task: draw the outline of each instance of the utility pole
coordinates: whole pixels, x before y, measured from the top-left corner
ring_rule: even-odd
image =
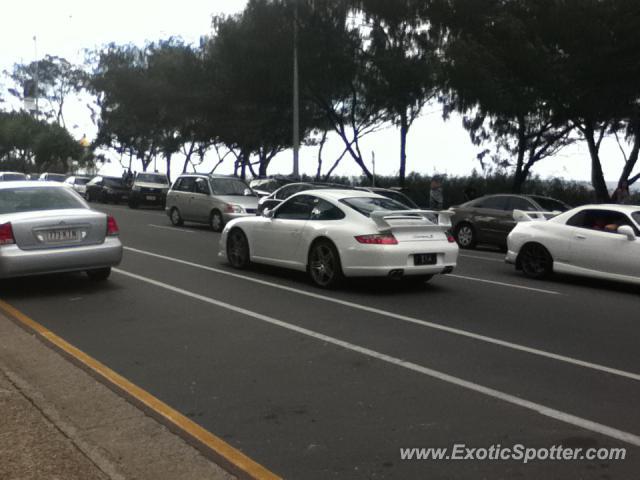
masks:
[[[375,152],[373,151],[371,152],[372,158],[372,186],[375,187]]]
[[[299,177],[299,148],[300,144],[299,135],[299,107],[298,62],[298,0],[294,0],[293,40],[293,177]]]
[[[37,48],[37,39],[35,35],[33,37],[34,44],[35,60],[35,73],[34,77],[35,89],[34,93],[35,97],[35,109],[36,115],[35,113],[36,120],[39,116],[39,111],[38,102],[39,92],[38,94],[39,86],[39,62]]]

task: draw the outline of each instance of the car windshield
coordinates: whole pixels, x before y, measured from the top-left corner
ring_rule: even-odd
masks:
[[[136,180],[137,182],[141,182],[161,184],[169,184],[168,179],[165,175],[161,174],[145,173],[141,173],[137,175]]]
[[[24,187],[22,188],[10,188],[0,189],[0,214],[8,214],[12,213],[62,209],[67,209],[86,208],[75,192],[65,187]]]
[[[0,179],[5,181],[26,180],[26,175],[19,173],[4,173]]]
[[[47,176],[47,180],[50,181],[60,182],[64,182],[66,178],[66,176],[61,174],[48,174]]]
[[[244,195],[245,190],[250,189],[245,183],[238,179],[232,178],[211,178],[211,184],[215,195],[238,195],[240,196]]]
[[[392,199],[404,205],[409,208],[417,208],[417,205],[410,199],[403,194],[399,192],[389,190],[382,192],[377,192],[379,194]]]
[[[389,198],[367,197],[355,197],[343,199],[340,201],[363,215],[369,217],[372,211],[388,211],[407,210],[407,206]]]
[[[118,188],[124,188],[124,182],[122,179],[113,177],[114,178],[104,178],[104,185],[109,187]]]
[[[548,211],[557,211],[564,212],[570,209],[569,207],[563,203],[553,199],[545,197],[537,196],[532,196],[531,198],[542,207],[543,210]]]

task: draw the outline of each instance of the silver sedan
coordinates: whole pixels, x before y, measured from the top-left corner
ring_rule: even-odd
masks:
[[[123,248],[119,238],[119,229],[113,216],[92,210],[84,200],[68,186],[54,182],[15,182],[0,182],[0,279],[22,276],[75,271],[85,271],[92,280],[105,280],[109,275],[112,267],[120,264]]]

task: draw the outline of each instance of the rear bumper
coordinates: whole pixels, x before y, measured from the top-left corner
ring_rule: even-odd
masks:
[[[140,204],[157,205],[164,205],[166,201],[166,193],[154,193],[134,192],[132,191],[129,195],[128,201]]]
[[[341,258],[343,274],[348,277],[381,276],[387,276],[393,271],[401,270],[403,276],[428,275],[449,272],[457,266],[458,247],[455,243],[441,242],[421,242],[424,244],[416,248],[415,244],[410,247],[399,245],[365,245],[354,247],[342,252]],[[435,253],[437,257],[436,264],[415,266],[413,255],[419,253]]]
[[[82,246],[66,248],[57,248],[38,250],[23,250],[15,245],[0,246],[0,279],[5,278],[61,272],[80,271],[115,266],[119,264],[122,258],[123,247],[118,237],[107,237],[104,243],[98,245]]]

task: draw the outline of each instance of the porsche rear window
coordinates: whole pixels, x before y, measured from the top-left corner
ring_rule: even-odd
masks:
[[[390,211],[407,210],[408,207],[396,201],[389,198],[365,197],[355,197],[351,198],[342,199],[341,203],[345,204],[368,218],[373,211]]]
[[[64,209],[86,208],[75,192],[68,189],[68,187],[26,187],[22,188],[16,188],[0,189],[0,214],[7,214],[24,212]]]

